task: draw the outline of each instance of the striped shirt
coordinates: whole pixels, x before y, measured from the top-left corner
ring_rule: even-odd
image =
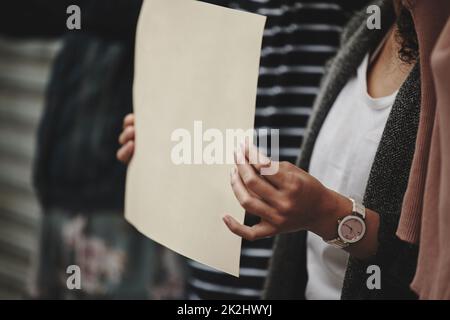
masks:
[[[324,65],[336,52],[338,48],[340,33],[347,19],[346,11],[349,1],[342,0],[328,1],[312,0],[306,1],[284,0],[243,0],[239,1],[228,1],[228,6],[232,8],[265,15],[267,19],[263,40],[261,56],[256,108],[255,128],[279,129],[279,161],[295,162],[298,155],[313,102],[319,89],[320,80],[324,72]],[[188,299],[256,299],[260,298],[264,281],[268,271],[268,263],[272,253],[273,238],[251,242],[243,240],[241,256],[240,277],[236,278],[193,261],[189,261],[190,277],[188,281]],[[251,225],[258,222],[257,218],[247,215],[246,224]],[[356,9],[356,5],[352,4],[352,9]]]

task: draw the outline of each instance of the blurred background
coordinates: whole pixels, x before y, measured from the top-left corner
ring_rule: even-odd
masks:
[[[132,95],[134,32],[142,0],[118,1],[97,0],[89,1],[20,0],[4,4],[0,13],[0,275],[0,299],[30,298],[35,299],[143,299],[180,298],[184,284],[178,262],[179,258],[137,232],[123,217],[123,203],[126,166],[117,161],[118,138],[124,116],[132,110]],[[68,288],[72,265],[78,267],[81,288]],[[81,13],[83,18],[83,30],[78,30],[81,26]]]
[[[53,60],[61,45],[60,41],[52,40],[16,40],[0,37],[0,191],[0,298],[21,298],[27,295],[30,289],[34,272],[33,267],[37,258],[40,221],[40,208],[32,184],[32,165],[35,148],[35,134],[44,105],[45,88],[49,78],[50,69]]]

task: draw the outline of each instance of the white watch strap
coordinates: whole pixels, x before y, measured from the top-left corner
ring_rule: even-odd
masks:
[[[366,214],[365,206],[362,204],[357,202],[352,198],[348,198],[351,200],[352,204],[352,214],[356,214],[360,216],[364,221]]]

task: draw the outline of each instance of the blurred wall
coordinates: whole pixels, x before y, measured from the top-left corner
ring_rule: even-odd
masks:
[[[52,60],[59,47],[59,43],[47,41],[19,41],[0,38],[0,298],[20,298],[24,296],[33,274],[34,261],[38,247],[39,213],[39,207],[33,192],[31,181],[32,163],[35,144],[35,134],[43,106],[44,93],[50,70]]]

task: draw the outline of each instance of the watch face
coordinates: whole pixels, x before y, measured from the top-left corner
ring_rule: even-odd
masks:
[[[352,243],[356,242],[362,238],[365,232],[365,225],[364,221],[360,218],[352,215],[353,216],[348,216],[343,219],[340,224],[338,231],[339,235],[345,242]]]

